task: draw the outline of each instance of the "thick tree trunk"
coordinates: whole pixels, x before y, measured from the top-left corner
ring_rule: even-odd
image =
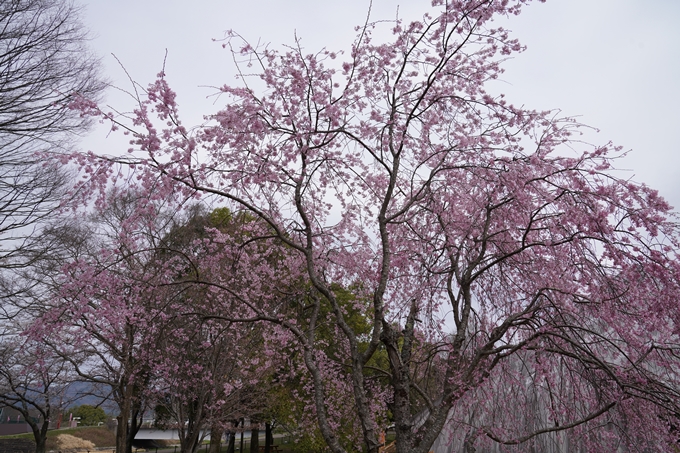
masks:
[[[121,398],[119,404],[120,414],[115,418],[117,419],[116,438],[116,453],[131,453],[134,436],[136,433],[136,429],[130,438],[130,431],[129,420],[133,411],[134,386],[130,384],[120,384],[119,390],[119,394]],[[120,380],[125,383],[128,379],[125,377]]]
[[[235,453],[236,430],[237,430],[240,422],[239,420],[236,420],[232,421],[233,431],[230,431],[228,435],[228,440],[227,453]],[[242,446],[241,448],[240,452],[241,450],[242,452]]]
[[[210,433],[210,442],[209,453],[220,453],[221,444],[222,438],[224,431],[221,427],[213,426]]]
[[[235,445],[236,433],[231,431],[228,435],[227,453],[235,453]]]
[[[181,436],[180,441],[180,449],[181,453],[195,453],[200,446],[200,430],[196,427],[190,422],[188,427],[185,431],[184,436]]]
[[[180,427],[180,444],[182,453],[195,453],[200,448],[202,436],[201,431],[203,419],[202,402],[199,400],[193,400],[184,405],[182,401],[178,401],[178,410],[176,422],[180,423],[185,421],[185,425]]]
[[[194,453],[198,450],[199,444],[198,439],[193,436],[187,438],[186,439],[185,443],[181,445],[180,453]]]
[[[120,413],[116,418],[117,422],[116,433],[116,453],[132,453],[132,443],[141,426],[141,420],[143,413],[143,404],[137,399],[140,392],[139,387],[129,384],[122,388],[122,401],[119,403]]]
[[[46,449],[46,439],[44,438],[40,438],[36,439],[36,444],[35,453],[45,453]]]
[[[250,453],[258,453],[259,451],[259,426],[251,421],[252,426],[251,430]]]
[[[391,357],[392,373],[392,380],[391,384],[393,391],[393,401],[391,405],[391,409],[394,417],[396,437],[396,449],[397,453],[410,453],[412,448],[413,438],[410,409],[410,382],[408,372],[407,366],[401,365]],[[396,356],[397,347],[396,342],[386,342],[388,345],[388,354],[395,353]]]
[[[49,420],[44,420],[39,430],[37,426],[30,425],[34,434],[34,438],[36,445],[35,453],[45,453],[46,449],[47,429],[49,424]]]
[[[392,373],[391,384],[393,391],[393,400],[391,408],[394,417],[396,434],[396,453],[410,453],[413,449],[413,438],[410,394],[411,388],[410,373],[411,351],[414,334],[414,326],[417,313],[417,308],[414,301],[410,309],[404,329],[401,333],[397,332],[389,325],[384,325],[381,339],[386,348]]]
[[[116,417],[117,422],[116,433],[116,453],[125,453],[127,444],[127,417],[122,413]]]
[[[132,453],[132,444],[135,437],[139,431],[141,427],[142,410],[141,403],[135,401],[131,406],[131,412],[130,423],[126,430],[128,430],[126,440],[126,453]]]

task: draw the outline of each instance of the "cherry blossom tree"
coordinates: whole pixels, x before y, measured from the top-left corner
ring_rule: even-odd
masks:
[[[155,385],[160,395],[159,400],[165,413],[171,418],[170,426],[177,426],[182,452],[195,453],[201,445],[203,438],[210,432],[212,448],[217,448],[223,432],[230,427],[233,421],[245,416],[251,418],[260,413],[267,400],[266,370],[261,366],[253,365],[260,354],[258,331],[243,332],[243,325],[229,326],[217,321],[203,321],[180,315],[177,319],[183,323],[183,327],[172,329],[169,333],[173,338],[173,343],[164,345],[164,359],[169,363],[159,363]],[[250,341],[244,333],[251,337]]]
[[[204,126],[189,130],[180,123],[175,96],[161,73],[144,94],[130,123],[103,112],[86,98],[74,102],[73,107],[108,119],[132,135],[130,154],[124,157],[76,156],[92,178],[82,184],[93,194],[120,175],[135,174],[152,200],[176,195],[212,197],[259,220],[246,242],[230,249],[231,274],[222,273],[223,251],[205,258],[200,283],[210,288],[216,308],[226,299],[243,309],[214,315],[228,322],[266,322],[299,347],[311,386],[316,423],[331,452],[344,452],[333,416],[332,388],[347,387],[366,450],[378,451],[381,407],[370,388],[376,372],[389,384],[389,397],[381,398],[394,418],[397,452],[428,452],[445,427],[464,427],[451,431],[468,452],[478,447],[510,450],[564,431],[574,435],[581,451],[610,451],[624,447],[668,452],[675,440],[678,413],[678,236],[669,205],[647,186],[615,177],[612,171],[620,149],[612,145],[592,146],[579,141],[580,125],[571,119],[515,106],[485,91],[485,83],[500,76],[502,59],[523,48],[505,29],[493,25],[495,17],[517,14],[528,0],[434,0],[434,11],[414,23],[392,22],[392,41],[378,43],[375,31],[386,23],[365,23],[348,53],[325,50],[309,55],[298,42],[282,51],[253,46],[231,32],[223,44],[232,51],[241,74],[241,86],[220,88],[228,103]],[[303,291],[278,291],[278,287],[296,288],[261,252],[283,249],[292,269],[302,270]],[[340,373],[329,367],[319,329],[331,323]],[[499,415],[517,411],[517,407],[540,408],[540,416],[515,423]],[[367,332],[348,322],[353,309],[369,318]],[[348,307],[333,289],[354,287],[355,301]],[[388,356],[386,369],[371,362],[381,350]],[[489,395],[488,404],[474,405],[482,395]],[[229,241],[217,231],[215,241]]]
[[[83,394],[73,392],[74,384],[79,380],[73,365],[79,359],[66,360],[54,351],[41,335],[30,337],[27,333],[32,321],[49,309],[54,295],[54,282],[60,280],[61,266],[80,254],[88,234],[67,222],[51,225],[44,225],[40,234],[33,238],[34,243],[22,250],[22,257],[25,265],[4,270],[0,283],[2,294],[2,307],[0,311],[0,406],[5,405],[19,411],[32,430],[37,453],[45,452],[48,428],[58,414]],[[72,234],[77,230],[79,235]]]
[[[36,453],[44,453],[46,449],[47,434],[50,421],[71,402],[67,393],[68,388],[75,378],[69,363],[56,355],[45,345],[38,342],[27,340],[16,333],[4,332],[0,337],[0,393],[0,407],[10,407],[19,412],[30,427],[36,444]]]
[[[79,378],[108,391],[109,397],[118,407],[116,439],[116,452],[131,452],[133,437],[141,426],[141,419],[150,402],[150,387],[155,371],[155,359],[159,354],[159,332],[166,318],[171,316],[163,311],[175,295],[174,288],[156,285],[165,270],[156,259],[156,242],[172,226],[172,216],[166,214],[161,205],[156,204],[151,211],[143,212],[140,208],[140,194],[129,188],[122,192],[108,191],[108,202],[86,216],[80,217],[80,227],[86,230],[86,244],[62,266],[62,273],[52,286],[52,297],[26,331],[30,338],[38,339],[49,345],[55,353],[72,364]]]
[[[251,326],[243,330],[242,322],[231,326],[214,313],[233,307],[233,297],[222,297],[212,305],[214,297],[204,284],[197,285],[205,255],[211,252],[221,263],[211,267],[210,273],[224,273],[218,283],[236,288],[243,286],[231,271],[230,254],[240,254],[239,246],[250,231],[257,231],[258,225],[249,230],[247,216],[232,216],[228,210],[216,210],[208,216],[197,206],[185,210],[173,200],[163,203],[142,196],[140,190],[127,187],[107,191],[107,201],[84,218],[82,226],[90,233],[84,253],[76,253],[62,266],[63,274],[52,286],[52,300],[44,306],[28,330],[29,335],[47,343],[58,356],[72,364],[80,378],[108,390],[119,411],[116,447],[117,452],[129,452],[145,410],[155,403],[164,406],[178,426],[183,451],[195,452],[206,429],[223,426],[235,418],[261,411],[256,405],[263,403],[262,392],[252,390],[263,374],[262,365],[273,360],[258,359],[258,349],[246,341],[256,335]],[[225,240],[216,243],[206,230],[218,227]],[[266,259],[266,253],[253,258]]]
[[[189,217],[170,231],[163,239],[159,255],[175,272],[175,279],[170,283],[183,288],[180,296],[175,298],[166,310],[173,313],[158,331],[162,345],[155,363],[155,391],[159,393],[160,409],[172,419],[172,425],[177,427],[182,452],[193,453],[199,448],[204,437],[209,431],[211,436],[211,450],[219,451],[219,442],[225,428],[229,428],[233,421],[245,416],[250,417],[260,412],[265,400],[266,386],[253,385],[264,383],[273,365],[272,360],[267,366],[261,355],[263,339],[260,330],[241,323],[224,322],[213,314],[220,310],[239,310],[224,300],[214,303],[212,294],[205,285],[193,283],[201,276],[206,253],[217,253],[222,259],[227,258],[221,247],[227,244],[215,244],[210,233],[211,229],[232,237],[240,235],[239,226],[252,221],[223,208],[207,213],[201,205],[195,205],[188,211]],[[224,271],[228,273],[229,265],[227,261]]]

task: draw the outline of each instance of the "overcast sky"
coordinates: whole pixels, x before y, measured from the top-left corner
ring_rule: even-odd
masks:
[[[549,0],[529,5],[521,15],[503,22],[529,48],[507,63],[503,81],[495,89],[505,92],[513,103],[536,109],[561,109],[564,114],[578,116],[581,121],[601,130],[594,138],[599,144],[611,141],[633,151],[617,166],[629,170],[625,175],[658,189],[675,207],[680,207],[680,6],[680,0]],[[209,96],[216,91],[208,87],[236,83],[229,53],[211,39],[223,37],[225,30],[233,29],[252,42],[269,42],[275,47],[292,42],[296,32],[309,52],[325,47],[331,50],[347,49],[354,38],[353,27],[365,21],[369,0],[253,0],[249,2],[230,0],[81,0],[85,6],[83,20],[94,36],[90,46],[103,60],[106,75],[114,85],[129,89],[125,74],[111,54],[116,55],[133,79],[145,85],[161,70],[167,48],[166,76],[176,91],[185,125],[193,125],[218,107]],[[399,8],[399,17],[418,18],[429,8],[429,2],[421,0],[374,0],[372,19],[394,19]],[[83,143],[83,147],[99,152],[117,154],[122,143],[107,137],[103,130],[95,130]],[[126,103],[119,93],[111,92],[106,102],[117,107]]]

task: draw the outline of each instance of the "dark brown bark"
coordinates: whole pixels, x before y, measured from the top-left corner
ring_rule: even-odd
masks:
[[[245,419],[242,418],[241,421],[241,425],[242,429],[240,435],[240,450],[238,450],[242,453],[243,452],[244,440],[244,429]]]
[[[131,417],[130,418],[130,423],[128,427],[126,453],[132,453],[132,443],[139,430],[141,426],[143,412],[142,405],[139,401],[134,401],[132,405]]]
[[[35,453],[45,453],[46,447],[47,434],[49,423],[49,409],[47,413],[48,415],[46,419],[45,417],[40,425],[39,425],[30,421],[30,417],[24,417],[31,427],[36,445]]]
[[[131,410],[132,386],[128,385],[123,391],[123,401],[119,406],[120,412],[116,419],[117,419],[116,435],[116,453],[126,453],[128,444],[128,420]]]
[[[256,424],[251,420],[252,427],[251,430],[250,453],[259,453],[259,425]]]
[[[235,453],[235,445],[236,433],[231,431],[228,435],[227,453]]]
[[[381,338],[387,351],[391,369],[391,383],[393,390],[393,402],[391,406],[395,423],[397,446],[397,453],[406,453],[412,451],[414,445],[411,409],[411,384],[410,367],[414,334],[414,328],[417,317],[417,306],[413,300],[405,327],[401,335],[397,332],[386,322],[383,327],[383,334]],[[400,338],[402,341],[401,348],[399,344]],[[373,451],[378,452],[377,446]]]
[[[45,453],[46,449],[46,438],[36,438],[36,447],[35,452],[38,453]]]
[[[209,453],[219,453],[221,446],[222,438],[224,431],[221,427],[215,426],[211,428],[210,438],[210,442]]]
[[[270,422],[266,422],[265,425],[265,440],[264,453],[270,453],[271,451],[271,447],[273,444],[273,440],[272,427]]]

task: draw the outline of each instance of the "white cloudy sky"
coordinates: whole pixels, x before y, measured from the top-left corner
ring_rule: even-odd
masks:
[[[598,128],[597,142],[613,141],[632,152],[618,167],[629,170],[626,175],[658,189],[675,207],[680,207],[680,27],[680,0],[549,0],[545,3],[530,4],[521,16],[512,18],[505,23],[529,49],[507,63],[501,88],[514,103],[537,109],[561,109],[565,115],[578,115],[581,121]],[[186,125],[198,123],[203,115],[218,108],[208,96],[215,91],[209,87],[235,82],[229,53],[211,39],[223,37],[225,29],[234,29],[252,42],[262,40],[276,46],[291,42],[295,32],[310,51],[326,47],[331,50],[346,49],[354,36],[353,26],[364,22],[369,0],[253,0],[249,2],[232,0],[81,0],[85,7],[83,19],[94,35],[91,46],[103,59],[106,75],[116,86],[129,87],[125,74],[111,54],[115,54],[134,79],[145,84],[161,69],[166,49],[168,53],[166,68],[167,77],[176,91]],[[428,9],[428,0],[374,0],[372,19],[393,19],[399,6],[400,17],[417,18]],[[84,141],[83,147],[101,152],[114,153],[122,142],[105,137],[105,131],[97,130]],[[119,94],[112,92],[107,97],[107,103],[117,106],[126,104]]]

